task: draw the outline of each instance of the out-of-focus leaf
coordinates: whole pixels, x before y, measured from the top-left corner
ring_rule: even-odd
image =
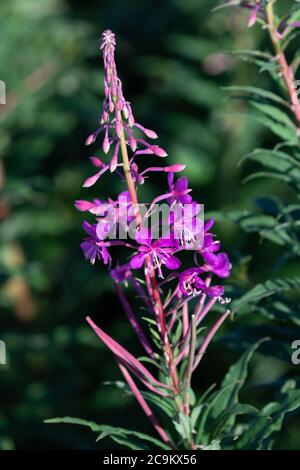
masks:
[[[257,285],[243,296],[237,300],[233,302],[232,309],[233,312],[238,312],[238,310],[250,304],[254,304],[258,302],[262,299],[287,290],[294,289],[300,289],[300,278],[287,278],[285,279],[268,280],[266,283]]]
[[[290,390],[285,395],[280,402],[271,403],[264,407],[260,416],[257,417],[250,423],[247,431],[243,433],[241,437],[237,441],[236,449],[258,450],[270,449],[276,432],[280,431],[285,417],[289,413],[300,409],[300,390]]]

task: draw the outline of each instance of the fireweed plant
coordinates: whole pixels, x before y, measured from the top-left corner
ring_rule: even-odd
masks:
[[[157,138],[157,134],[136,122],[131,105],[124,97],[122,83],[118,75],[115,62],[115,35],[108,30],[102,34],[101,44],[104,66],[104,87],[105,97],[98,129],[88,137],[86,144],[90,145],[103,133],[102,148],[106,155],[112,148],[110,161],[106,163],[94,156],[91,160],[99,171],[84,182],[83,187],[91,187],[106,172],[115,173],[125,181],[128,190],[119,195],[117,202],[97,200],[90,202],[77,200],[75,204],[78,209],[96,215],[95,223],[84,222],[83,227],[87,235],[81,246],[86,259],[93,264],[97,259],[108,265],[118,296],[133,329],[150,361],[159,371],[156,377],[148,368],[109,336],[88,317],[88,322],[98,336],[113,353],[130,390],[152,423],[162,442],[171,448],[175,446],[167,432],[154,415],[137,384],[136,379],[144,385],[154,396],[166,398],[174,409],[174,417],[191,417],[193,401],[191,389],[191,379],[214,335],[231,312],[226,307],[204,338],[201,334],[203,321],[217,301],[226,305],[223,286],[214,283],[214,278],[229,278],[231,266],[227,254],[220,251],[220,243],[211,231],[214,221],[210,219],[205,225],[197,216],[196,202],[192,198],[186,176],[175,178],[185,165],[159,166],[156,161],[167,156],[165,150],[151,142]],[[138,198],[138,188],[151,172],[161,172],[165,181],[166,192],[157,196],[151,203],[147,212],[142,213]],[[132,284],[151,316],[146,319],[152,327],[151,339],[147,337],[125,296],[123,286],[126,282]],[[125,234],[129,232],[129,224],[134,224],[133,240],[106,240],[116,216],[107,217],[107,204],[112,204]],[[167,220],[161,222],[166,225],[159,227],[152,219],[156,204],[166,201],[170,209]],[[115,245],[125,247],[130,251],[129,260],[112,268],[112,250]],[[180,254],[188,250],[190,257],[190,268],[181,270]],[[193,435],[183,437],[183,445],[189,448],[196,448]],[[196,242],[202,233],[201,242],[191,250],[190,244]],[[190,312],[191,300],[196,298],[198,302]],[[145,169],[139,170],[141,160]],[[144,282],[138,278],[143,272]],[[191,209],[187,215],[186,207]],[[136,130],[140,131],[140,135],[136,135]],[[167,226],[169,233],[165,234]]]
[[[102,35],[100,47],[103,55],[104,73],[104,99],[98,127],[86,140],[86,145],[91,145],[101,137],[103,153],[110,156],[105,162],[97,156],[91,157],[91,162],[97,171],[82,184],[86,188],[96,184],[105,173],[123,179],[127,188],[115,199],[86,201],[80,200],[75,202],[76,208],[95,217],[94,222],[83,221],[83,226],[86,236],[81,245],[85,258],[92,263],[100,262],[107,266],[115,284],[116,292],[132,327],[146,354],[146,359],[138,359],[107,334],[88,316],[87,321],[98,337],[112,352],[129,389],[151,422],[160,440],[151,441],[167,449],[182,447],[190,449],[198,448],[192,424],[196,422],[198,411],[194,408],[195,398],[191,388],[192,374],[199,365],[211,341],[230,313],[227,304],[231,301],[224,296],[224,287],[220,281],[230,276],[231,265],[227,254],[221,251],[221,246],[212,231],[214,220],[203,221],[203,207],[193,200],[187,178],[178,174],[186,167],[180,163],[169,166],[159,165],[159,161],[167,156],[166,151],[152,141],[158,138],[155,132],[136,122],[131,103],[124,97],[122,83],[118,75],[115,60],[116,39],[112,31],[106,30]],[[138,198],[139,188],[153,172],[161,172],[166,191],[158,196],[143,210]],[[133,287],[147,311],[146,321],[150,327],[150,338],[127,300],[124,289],[129,284]],[[179,435],[175,440],[154,414],[148,403],[160,403],[174,423]],[[223,305],[223,310],[208,331],[203,335],[203,322],[216,303]],[[167,216],[161,221],[153,216],[159,204],[164,202],[168,206]],[[122,262],[113,260],[114,247],[122,247],[128,251]],[[183,269],[180,257],[184,254],[188,255],[189,267]],[[155,375],[145,363],[145,361],[158,371]],[[118,433],[114,437],[118,442],[122,440]],[[146,387],[142,392],[140,384]]]
[[[191,449],[195,450],[244,449],[271,449],[274,443],[274,436],[281,428],[285,414],[300,407],[300,393],[294,381],[286,381],[274,401],[261,409],[240,402],[239,393],[246,380],[249,361],[263,340],[261,335],[229,370],[218,389],[212,386],[201,397],[196,397],[191,386],[193,373],[199,365],[215,335],[231,313],[260,310],[259,301],[279,292],[295,286],[296,280],[267,281],[266,285],[259,285],[232,301],[224,295],[223,280],[230,277],[231,267],[228,255],[221,251],[221,244],[212,231],[214,220],[203,221],[203,207],[193,200],[187,178],[179,175],[185,168],[179,163],[170,166],[158,164],[168,154],[155,143],[158,134],[136,122],[131,104],[124,96],[122,83],[118,75],[115,60],[115,35],[107,29],[102,35],[101,44],[104,66],[104,99],[98,127],[85,141],[88,146],[101,138],[103,153],[110,156],[105,161],[94,155],[90,159],[97,171],[82,184],[87,188],[97,183],[104,174],[121,179],[127,186],[115,199],[76,200],[75,207],[89,216],[89,220],[82,222],[86,235],[81,245],[85,258],[93,264],[99,262],[107,266],[121,304],[145,354],[138,359],[106,333],[88,316],[87,321],[98,337],[113,354],[124,379],[121,389],[133,395],[153,425],[154,436],[132,430],[104,425],[70,417],[47,420],[52,423],[69,423],[86,425],[98,434],[98,439],[109,437],[122,446],[134,449]],[[291,152],[288,162],[296,165],[300,123],[300,107],[295,87],[295,78],[283,52],[282,42],[300,24],[289,17],[280,22],[273,12],[273,2],[228,2],[238,4],[249,11],[249,28],[259,22],[269,32],[276,56],[258,53],[258,60],[268,60],[271,67],[267,70],[274,76],[279,76],[289,100],[283,99],[268,91],[247,87],[243,91],[252,97],[256,107],[263,114],[273,131],[286,141],[281,145]],[[160,173],[164,192],[145,205],[140,204],[140,193],[146,180],[153,172]],[[144,312],[143,316],[137,315],[127,298],[126,290],[129,286],[135,290]],[[114,248],[125,250],[121,260],[114,260]],[[168,207],[163,218],[153,217],[161,208],[161,204]],[[281,110],[274,107],[274,102],[289,111],[294,120]],[[277,149],[278,161],[283,151]],[[243,214],[243,221],[252,214]],[[207,329],[207,318],[212,326]]]

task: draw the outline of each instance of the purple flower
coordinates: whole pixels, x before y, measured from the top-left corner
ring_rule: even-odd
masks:
[[[120,283],[126,282],[128,278],[132,275],[129,264],[125,264],[121,266],[116,266],[115,268],[110,270],[110,274],[112,278],[115,282],[122,282]]]
[[[214,221],[215,220],[211,219],[204,225],[204,238],[202,247],[198,250],[200,253],[204,253],[208,252],[210,253],[219,251],[220,247],[220,242],[221,241],[215,240],[215,235],[209,232],[213,225],[214,225]]]
[[[216,254],[207,252],[202,254],[202,256],[206,263],[205,264],[203,268],[207,271],[213,272],[216,275],[221,278],[228,278],[230,275],[231,265],[227,254],[225,253],[220,253]]]
[[[209,286],[198,276],[204,272],[202,268],[189,268],[181,273],[179,277],[179,288],[181,293],[186,297],[190,295],[196,296],[202,293],[206,294],[210,297],[214,297],[218,298],[224,294],[224,288],[218,285],[214,286]]]
[[[187,204],[192,202],[192,198],[188,193],[192,191],[188,188],[188,178],[186,177],[181,177],[176,181],[174,181],[174,173],[170,172],[167,177],[168,181],[169,191],[171,195],[169,199],[169,203],[171,204],[175,202],[181,203],[183,204]]]
[[[98,239],[96,231],[96,225],[89,224],[86,220],[82,224],[85,231],[88,235],[80,245],[84,253],[85,259],[89,260],[93,265],[97,259],[101,261],[105,264],[111,264],[111,258],[106,247],[104,242]]]
[[[136,240],[139,245],[138,253],[133,256],[130,261],[130,265],[132,269],[138,269],[142,267],[147,257],[149,257],[154,266],[158,271],[159,277],[163,278],[161,267],[164,265],[171,270],[178,269],[182,263],[180,261],[173,253],[177,251],[178,247],[174,239],[169,238],[152,240],[151,235],[148,231],[142,230],[136,234]]]
[[[96,200],[96,203],[88,211],[97,216],[97,235],[99,239],[105,239],[110,232],[114,231],[114,238],[116,238],[117,232],[117,228],[122,229],[124,235],[126,235],[128,228],[131,223],[135,219],[134,210],[130,199],[130,195],[128,191],[125,191],[120,193],[116,201],[109,198],[107,201]],[[119,237],[121,232],[119,230]]]
[[[181,245],[187,247],[191,247],[192,244],[195,248],[198,242],[201,238],[201,234],[203,227],[201,220],[197,216],[202,206],[195,202],[193,202],[185,206],[179,205],[173,205],[169,220],[170,226],[172,227],[176,240],[179,240]]]

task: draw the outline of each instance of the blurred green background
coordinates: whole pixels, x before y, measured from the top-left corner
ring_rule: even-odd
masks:
[[[207,211],[247,208],[254,209],[253,198],[272,192],[289,197],[284,187],[258,180],[245,185],[240,184],[246,170],[237,165],[240,159],[255,146],[272,143],[269,133],[241,115],[247,105],[238,101],[231,101],[222,87],[237,84],[270,86],[266,76],[258,74],[256,66],[238,61],[229,51],[254,47],[263,40],[259,29],[247,30],[245,13],[235,8],[212,13],[212,0],[114,0],[86,2],[82,0],[1,0],[0,78],[7,84],[7,103],[0,106],[0,338],[6,342],[8,363],[0,366],[0,449],[79,449],[112,448],[116,445],[106,441],[96,445],[92,433],[82,428],[44,425],[43,420],[51,417],[69,415],[151,432],[147,421],[132,399],[103,381],[119,379],[118,370],[111,355],[85,325],[84,316],[89,314],[110,333],[134,352],[140,352],[116,298],[106,268],[99,265],[93,267],[84,261],[79,245],[82,238],[82,215],[73,208],[73,200],[83,198],[116,196],[123,186],[107,176],[91,191],[81,189],[82,181],[92,173],[89,158],[92,151],[84,146],[85,138],[95,129],[102,100],[102,65],[99,50],[99,38],[103,29],[111,28],[116,34],[118,67],[127,98],[132,102],[137,120],[158,132],[161,145],[168,150],[170,163],[187,163],[186,173],[200,201],[204,203]],[[270,265],[279,252],[269,243],[260,244],[258,236],[245,234],[234,224],[219,223],[216,230],[235,267],[233,279],[240,286],[251,286],[270,277]],[[260,404],[272,398],[272,391],[263,392],[250,386],[299,374],[299,367],[291,367],[287,359],[258,355],[253,364],[246,398]],[[218,382],[239,353],[217,342],[211,349],[195,378],[195,391],[202,391],[213,382]],[[278,440],[278,448],[300,448],[299,422],[294,417],[286,425]],[[153,178],[144,193],[155,195],[161,188],[162,180]],[[284,268],[284,274],[299,274],[299,263],[294,262]],[[223,330],[229,332],[233,325],[229,322]],[[233,327],[240,326],[238,316]]]

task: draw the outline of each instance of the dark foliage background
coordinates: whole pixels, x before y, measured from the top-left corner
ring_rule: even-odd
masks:
[[[255,210],[253,199],[270,192],[289,197],[284,186],[260,180],[240,185],[246,169],[237,165],[239,160],[256,146],[273,144],[269,132],[241,115],[247,104],[228,99],[228,94],[220,87],[237,84],[271,86],[252,64],[240,62],[230,51],[264,45],[260,30],[246,30],[246,15],[239,10],[228,9],[212,14],[212,0],[139,0],[123,1],[1,0],[0,78],[7,83],[7,105],[0,105],[1,134],[0,139],[0,338],[7,343],[8,364],[0,367],[0,449],[49,448],[89,449],[114,446],[109,442],[94,445],[94,436],[87,430],[73,427],[44,425],[43,420],[50,417],[68,415],[149,431],[147,420],[132,399],[104,381],[120,378],[112,357],[85,325],[84,316],[89,314],[131,350],[139,353],[138,347],[118,303],[105,268],[84,262],[80,249],[82,216],[73,208],[73,200],[92,196],[81,189],[82,182],[90,173],[89,148],[84,147],[84,140],[95,128],[102,97],[102,66],[98,47],[101,30],[111,28],[117,35],[119,72],[138,120],[159,133],[161,145],[169,151],[169,162],[187,162],[186,173],[200,201],[204,203],[207,212],[246,208]],[[250,287],[272,275],[271,267],[280,250],[269,242],[261,243],[257,235],[247,235],[237,226],[226,222],[217,224],[217,231],[234,264],[233,282],[239,287]],[[290,338],[287,334],[284,346],[287,355],[256,354],[244,399],[260,405],[273,398],[273,386],[262,389],[256,385],[263,383],[275,384],[284,377],[297,376],[300,368],[290,364]],[[194,387],[198,393],[214,382],[219,383],[229,366],[244,348],[247,341],[233,341],[230,349],[225,337],[212,346],[195,378]],[[299,423],[294,417],[287,421],[277,443],[278,448],[300,448]],[[227,322],[223,334],[252,323],[264,327],[262,335],[270,335],[263,319],[249,317],[241,318],[237,315],[234,322]],[[94,190],[98,197],[115,196],[123,186],[108,176]],[[284,275],[299,275],[299,263],[293,260],[276,273]],[[145,196],[154,194],[161,189],[162,181],[159,177],[144,189]]]

